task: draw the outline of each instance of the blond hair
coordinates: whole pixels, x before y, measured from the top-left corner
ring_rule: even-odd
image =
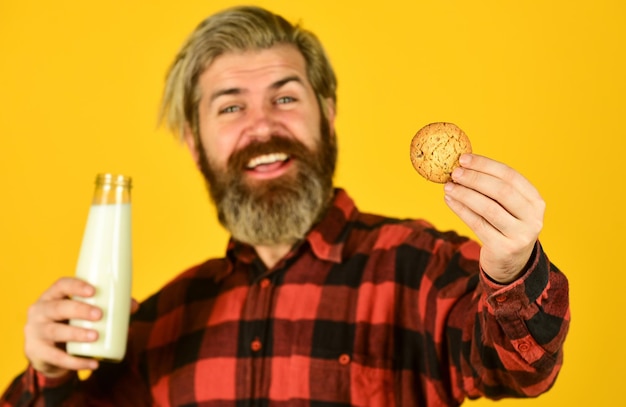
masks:
[[[264,49],[280,44],[292,44],[300,51],[306,62],[307,76],[316,95],[322,116],[327,120],[327,99],[332,100],[333,106],[336,102],[336,77],[321,43],[313,33],[289,22],[282,17],[259,7],[245,6],[231,8],[211,16],[200,23],[182,46],[168,72],[160,112],[160,121],[165,123],[170,130],[182,138],[188,125],[198,143],[198,106],[201,96],[198,86],[199,77],[217,57],[228,52]]]

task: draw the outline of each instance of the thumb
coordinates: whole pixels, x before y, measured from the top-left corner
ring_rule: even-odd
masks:
[[[139,308],[139,303],[136,299],[132,298],[131,299],[131,311],[130,309],[131,314],[134,314]]]

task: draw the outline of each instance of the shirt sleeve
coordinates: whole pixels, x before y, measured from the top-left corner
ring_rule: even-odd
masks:
[[[462,342],[457,345],[461,355],[453,369],[458,369],[462,378],[460,386],[469,397],[487,396],[491,398],[536,396],[549,389],[554,382],[562,364],[562,348],[568,330],[570,317],[567,279],[548,259],[538,241],[528,266],[528,270],[513,282],[505,285],[496,283],[481,271],[479,283],[474,293],[471,309],[476,310],[474,317],[458,311],[451,315],[451,322],[463,327]]]
[[[84,406],[97,407],[139,407],[151,405],[151,396],[145,382],[140,374],[131,354],[119,363],[110,363],[102,362],[97,370],[91,373],[88,378],[81,380],[76,372],[60,378],[50,379],[36,371],[30,366],[12,382],[0,399],[0,407],[80,407]]]
[[[77,374],[73,373],[59,378],[48,378],[35,370],[30,364],[25,371],[14,379],[0,399],[0,407],[38,407],[59,406],[76,388],[79,380]]]

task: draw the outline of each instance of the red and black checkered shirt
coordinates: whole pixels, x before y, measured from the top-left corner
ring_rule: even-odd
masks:
[[[507,286],[495,283],[478,269],[479,244],[450,232],[441,233],[424,221],[400,220],[360,213],[344,191],[338,190],[332,207],[322,221],[272,269],[267,269],[251,247],[231,242],[225,258],[210,260],[185,272],[143,303],[131,322],[127,357],[121,364],[104,364],[84,382],[74,376],[60,380],[45,379],[30,368],[16,379],[4,395],[0,406],[36,405],[41,406],[278,406],[457,406],[467,397],[521,397],[538,395],[551,387],[562,364],[562,347],[569,321],[567,278],[549,262],[539,243],[522,277]]]

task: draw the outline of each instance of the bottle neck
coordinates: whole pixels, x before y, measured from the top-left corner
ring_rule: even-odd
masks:
[[[96,178],[96,184],[92,202],[93,205],[124,204],[130,203],[131,178],[127,176],[114,174],[99,174]]]

